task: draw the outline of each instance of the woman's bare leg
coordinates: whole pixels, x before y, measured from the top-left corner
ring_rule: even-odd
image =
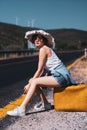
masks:
[[[55,80],[53,76],[46,76],[38,78],[37,78],[32,81],[34,82],[32,82],[30,87],[24,100],[21,105],[22,106],[20,107],[25,109],[30,101],[36,90],[36,87],[41,86],[54,87],[61,87],[59,83]]]
[[[49,103],[44,94],[42,89],[39,87],[37,87],[36,90],[36,92],[39,97],[42,103],[43,102],[47,104]]]
[[[40,99],[42,103],[43,102],[47,104],[48,103],[49,103],[46,98],[43,92],[41,87],[37,87],[36,89],[36,93]],[[29,82],[26,86],[25,84],[24,90],[24,94],[26,94],[28,91],[30,87]]]

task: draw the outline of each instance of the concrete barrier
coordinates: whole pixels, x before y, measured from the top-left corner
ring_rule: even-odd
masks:
[[[62,88],[59,90],[58,88],[54,88],[54,107],[56,111],[76,111],[83,112],[85,111],[86,113],[87,109],[87,84],[77,84],[79,85],[74,85],[66,87],[65,89],[63,88]]]

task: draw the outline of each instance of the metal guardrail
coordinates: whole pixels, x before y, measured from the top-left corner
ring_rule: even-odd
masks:
[[[7,50],[0,50],[0,58],[1,60],[4,59],[16,58],[28,56],[34,55],[38,53],[38,49],[27,49],[25,50],[15,50],[13,51],[9,50],[11,51]],[[63,51],[58,51],[58,53],[65,53],[63,54],[68,53],[72,53],[76,52],[74,53],[78,52],[76,53],[80,52],[84,52],[86,58],[87,54],[87,49],[85,48],[86,49],[78,50],[73,50],[65,51],[61,50]],[[57,52],[56,49],[55,51]]]
[[[30,55],[38,53],[38,50],[36,49],[30,49],[26,50],[13,50],[15,51],[3,50],[4,51],[0,50],[0,59],[6,59],[11,58],[15,58],[27,56],[31,56]]]

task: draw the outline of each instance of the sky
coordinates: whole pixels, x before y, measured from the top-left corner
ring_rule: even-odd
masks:
[[[43,29],[57,29],[68,28],[83,30],[87,31],[87,0],[0,0],[0,22],[8,23],[26,27],[35,27]]]

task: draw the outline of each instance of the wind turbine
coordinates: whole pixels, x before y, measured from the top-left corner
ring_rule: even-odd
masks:
[[[16,17],[16,25],[18,25],[18,17]]]
[[[34,27],[35,21],[33,18],[31,22],[31,27]]]

